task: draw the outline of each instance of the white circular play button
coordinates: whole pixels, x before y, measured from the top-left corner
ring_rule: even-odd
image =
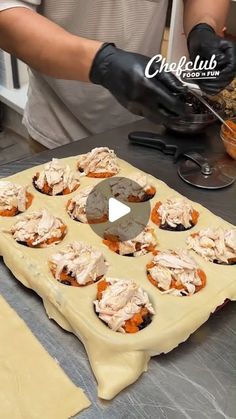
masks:
[[[108,214],[109,222],[114,222],[120,219],[131,212],[131,208],[127,205],[114,198],[109,198],[108,203]]]
[[[143,231],[148,223],[151,210],[150,201],[138,202],[127,202],[123,197],[124,193],[120,194],[118,200],[116,195],[117,190],[124,192],[126,188],[130,188],[134,191],[138,193],[142,192],[139,185],[131,179],[122,177],[114,177],[111,184],[111,179],[105,179],[96,184],[88,196],[85,210],[88,223],[93,231],[102,238],[104,238],[104,232],[110,228],[119,230],[119,235],[126,238],[124,240],[129,240],[135,237]],[[104,218],[106,221],[107,217],[108,221],[94,223],[94,214],[97,208],[101,217],[100,210],[106,208],[105,213],[109,216]],[[120,187],[114,189],[114,183]],[[146,197],[144,191],[141,195]]]

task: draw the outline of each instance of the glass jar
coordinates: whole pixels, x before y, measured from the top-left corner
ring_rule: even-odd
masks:
[[[226,151],[235,161],[236,159],[236,118],[233,118],[229,120],[235,123],[235,133],[233,133],[229,130],[227,128],[224,124],[222,124],[220,134],[222,140]]]

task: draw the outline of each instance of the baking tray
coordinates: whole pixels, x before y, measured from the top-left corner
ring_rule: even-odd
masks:
[[[170,353],[151,358],[148,373],[143,374],[133,385],[124,390],[112,400],[106,403],[97,398],[97,384],[90,367],[83,345],[72,333],[67,333],[53,321],[49,321],[40,298],[37,294],[23,286],[10,272],[0,260],[0,291],[4,297],[24,320],[46,349],[59,363],[73,381],[85,391],[92,403],[89,409],[76,417],[80,419],[144,419],[154,418],[163,419],[181,419],[185,418],[198,419],[202,417],[218,419],[235,416],[236,406],[234,385],[236,381],[235,358],[236,338],[235,330],[236,318],[236,304],[231,303],[216,313],[182,344]],[[191,187],[181,181],[173,167],[173,159],[157,151],[137,146],[133,147],[127,141],[129,132],[138,130],[165,133],[165,129],[160,125],[155,125],[143,119],[132,124],[114,129],[108,132],[95,135],[37,155],[12,163],[0,166],[0,176],[5,177],[47,161],[54,157],[60,158],[75,154],[84,153],[101,144],[111,147],[122,157],[134,165],[166,182],[173,188],[193,200],[201,203],[216,214],[236,225],[236,184],[221,191],[206,191]],[[218,124],[214,124],[202,134],[195,137],[187,138],[187,141],[197,141],[205,146],[210,157],[216,155],[226,158],[223,146],[220,140]]]
[[[48,267],[47,258],[56,251],[54,247],[43,249],[29,249],[18,244],[7,234],[2,234],[0,241],[0,251],[6,264],[17,278],[26,286],[35,290],[41,297],[49,317],[57,321],[65,330],[75,333],[84,344],[94,373],[98,383],[98,396],[109,400],[125,387],[134,382],[147,367],[150,356],[169,352],[185,340],[208,319],[211,313],[228,298],[232,300],[236,298],[235,266],[221,266],[206,262],[195,254],[195,258],[207,275],[207,286],[200,292],[190,298],[180,298],[167,295],[161,295],[149,282],[146,277],[145,270],[146,263],[150,261],[151,255],[132,259],[120,256],[111,252],[101,243],[101,239],[93,232],[89,226],[71,220],[65,211],[65,205],[69,196],[59,197],[48,197],[30,188],[35,197],[31,210],[38,208],[46,207],[65,221],[68,226],[68,234],[62,243],[58,245],[56,249],[63,247],[72,240],[77,239],[87,241],[95,246],[101,247],[110,266],[107,276],[116,277],[125,277],[136,280],[148,293],[156,311],[153,321],[146,329],[134,335],[121,335],[110,330],[98,319],[94,313],[92,301],[96,298],[96,284],[81,289],[67,287],[55,281],[51,275]],[[155,225],[160,249],[180,247],[185,245],[185,241],[189,232],[178,233],[161,231]],[[200,213],[200,220],[194,230],[211,225],[230,227],[229,223],[218,218],[205,208],[194,202],[194,206]],[[162,200],[178,194],[161,181],[154,178],[150,178],[157,190],[156,197],[151,201]],[[43,169],[39,166],[13,176],[7,179],[23,184],[30,184],[34,173]],[[120,168],[119,176],[128,176],[135,169],[127,163],[119,160]],[[89,184],[96,184],[98,180],[84,177],[81,181],[81,188]],[[15,221],[1,218],[0,228],[5,230]],[[76,164],[76,157],[61,160],[75,168]],[[113,380],[109,379],[112,373]],[[226,278],[223,283],[222,277]]]

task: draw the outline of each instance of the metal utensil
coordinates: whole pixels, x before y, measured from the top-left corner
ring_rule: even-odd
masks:
[[[212,106],[210,106],[208,102],[198,93],[197,93],[195,89],[190,89],[188,88],[193,95],[203,104],[220,120],[222,124],[224,124],[227,128],[229,130],[233,133],[234,133],[233,129],[229,126],[223,118],[214,110]]]
[[[210,112],[206,113],[197,113],[189,112],[184,116],[170,116],[163,120],[163,124],[168,131],[180,134],[185,136],[188,135],[194,135],[203,132],[210,124],[214,123],[217,119],[214,113]],[[184,82],[180,80],[184,86],[186,86],[190,94],[193,89],[200,95],[203,94],[201,90],[198,85],[191,83]],[[225,101],[221,98],[217,98],[212,97],[212,101],[217,101],[221,106],[221,110],[218,111],[221,117],[224,117]],[[191,107],[190,103],[188,107]]]
[[[200,101],[204,106],[208,108],[223,125],[227,127],[227,129],[231,131],[234,135],[234,131],[233,130],[219,114],[219,113],[215,111],[211,105],[203,98],[202,94],[203,94],[200,88],[197,84],[193,84],[186,82],[184,82],[180,79],[179,79],[186,88],[187,86],[188,91]]]
[[[181,161],[178,167],[178,174],[183,181],[199,188],[208,189],[221,189],[231,185],[231,184],[235,182],[236,177],[235,168],[228,164],[228,162],[211,162],[200,154],[195,152],[184,153],[186,160]]]
[[[174,162],[177,162],[181,157],[185,159],[178,164],[178,174],[183,181],[199,188],[210,189],[219,189],[224,188],[232,184],[236,178],[236,170],[235,165],[233,166],[226,161],[224,162],[217,160],[213,162],[210,161],[201,154],[203,150],[202,145],[195,142],[191,144],[185,141],[175,141],[179,144],[177,144],[159,134],[149,132],[138,131],[129,133],[128,137],[131,144],[144,146],[154,148],[167,155],[172,155],[174,158]]]

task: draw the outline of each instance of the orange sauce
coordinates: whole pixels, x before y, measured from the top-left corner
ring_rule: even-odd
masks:
[[[227,125],[233,130],[233,132],[225,126],[222,126],[223,141],[226,151],[232,158],[236,160],[236,124],[231,120],[226,120]]]

